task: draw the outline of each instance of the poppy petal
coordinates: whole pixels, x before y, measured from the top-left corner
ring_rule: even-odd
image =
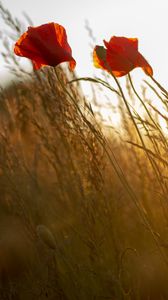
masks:
[[[36,70],[40,69],[42,66],[46,66],[46,65],[41,63],[36,60],[37,61],[32,60],[33,65],[33,69]]]
[[[113,75],[115,75],[115,77],[121,77],[126,75],[129,73],[126,71],[112,71]]]
[[[132,38],[120,37],[115,36],[111,37],[111,38],[108,44],[112,46],[116,45],[116,46],[120,47],[119,46],[122,48],[130,46],[134,48],[136,50],[138,50],[138,39],[136,38]]]
[[[50,23],[48,24],[44,24],[40,26],[36,27],[29,27],[27,32],[24,33],[16,43],[14,49],[15,54],[21,56],[27,57],[33,61],[34,68],[37,69],[45,65],[56,66],[63,62],[69,62],[71,71],[75,68],[76,62],[72,56],[72,51],[67,41],[67,36],[64,27],[58,24],[54,23]]]
[[[147,75],[152,76],[153,72],[152,68],[142,55],[139,53],[138,48],[138,39],[136,38],[132,38],[120,37],[112,36],[109,42],[108,42],[104,40],[104,44],[107,49],[105,49],[106,51],[106,57],[103,61],[99,54],[94,50],[93,56],[94,64],[97,68],[98,67],[102,68],[108,71],[112,70],[111,71],[116,77],[120,77],[125,75],[127,74],[132,70],[137,67],[141,67]],[[95,47],[99,47],[101,46],[97,46]]]
[[[28,32],[25,32],[16,43],[14,48],[14,52],[16,55],[25,57],[29,58],[33,60],[36,56],[41,58],[42,59],[40,51],[37,48],[34,44],[32,40],[30,38],[28,34]]]
[[[107,70],[106,65],[105,67],[106,61],[106,49],[102,46],[95,46],[93,53],[93,62],[95,67],[97,68],[101,68]]]
[[[106,46],[109,51],[115,51],[118,55],[122,55],[124,59],[126,59],[130,61],[133,65],[136,60],[138,55],[138,42],[136,38],[131,38],[119,37],[113,36],[110,40],[110,42],[109,43],[105,41],[104,42]]]
[[[44,63],[46,60],[46,64],[53,66],[55,66],[62,62],[72,60],[71,52],[72,52],[70,47],[67,42],[67,38],[65,29],[61,25],[53,23],[48,23],[50,24],[45,24],[35,28],[31,27],[29,27],[28,32],[30,38],[33,42],[37,49],[41,49],[41,55],[43,59]]]
[[[138,39],[136,38],[128,38],[128,41],[132,47],[136,48],[134,49],[138,51]]]
[[[145,58],[139,53],[136,64],[138,66],[136,67],[141,67],[146,74],[147,75],[149,76],[153,76],[153,70],[152,68]]]
[[[72,72],[74,70],[76,65],[76,62],[73,58],[69,63],[69,67]]]
[[[126,57],[124,56],[123,52],[118,49],[119,48],[113,47],[114,48],[109,47],[111,48],[107,48],[107,55],[106,57],[108,64],[110,67],[113,73],[116,77],[120,77],[125,75],[131,71],[134,67],[133,63]]]

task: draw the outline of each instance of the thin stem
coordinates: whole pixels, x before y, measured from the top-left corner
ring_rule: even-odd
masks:
[[[133,91],[137,97],[140,101],[146,112],[149,117],[159,132],[162,138],[166,144],[167,146],[167,141],[164,136],[159,126],[155,121],[149,111],[143,100],[141,98],[137,92],[135,88],[131,77],[129,73],[128,75],[129,81]]]
[[[142,105],[147,113],[149,117],[159,132],[161,136],[162,141],[166,147],[168,146],[167,143],[167,141],[164,136],[160,128],[153,118],[145,104],[135,89],[134,85],[131,78],[130,74],[128,74],[129,81],[134,93],[140,101]],[[153,169],[156,174],[156,176],[158,180],[158,182],[164,194],[167,195],[168,189],[167,191],[167,187],[164,183],[163,180],[162,175],[156,163],[154,165],[154,160],[152,164],[151,164]],[[149,155],[152,152],[149,152],[146,148],[146,152],[147,151]],[[155,146],[155,151],[158,152],[156,148]],[[160,158],[160,154],[159,152],[159,156]],[[145,128],[146,130],[146,127]],[[167,202],[166,203],[167,205]],[[166,219],[167,221],[167,218]]]
[[[69,92],[65,87],[60,80],[56,70],[55,70],[58,79],[61,85],[64,89],[65,91],[73,101],[79,112],[84,119],[84,120],[89,127],[94,133],[102,146],[109,160],[118,176],[120,180],[124,186],[135,205],[141,218],[151,234],[158,249],[162,258],[164,259],[166,265],[168,266],[167,256],[166,258],[165,254],[160,246],[154,230],[152,228],[147,218],[146,217],[145,212],[143,208],[140,204],[134,192],[130,186],[123,171],[119,165],[113,152],[110,147],[107,143],[105,138],[100,138],[100,134],[94,128],[92,124],[86,119],[81,110]],[[130,109],[122,89],[118,81],[114,75],[110,72],[114,79],[118,87],[121,96],[125,104],[133,123],[136,129],[138,135],[141,141],[144,150],[146,150],[145,144],[142,137],[140,133],[137,125],[133,117]],[[152,165],[152,161],[147,151],[145,151],[151,163]],[[105,145],[109,146],[108,147],[108,149],[106,148]],[[77,80],[73,80],[74,83]],[[108,150],[109,149],[110,150],[110,154]]]
[[[157,168],[156,164],[154,162],[151,158],[148,152],[147,150],[146,152],[146,147],[143,139],[141,135],[137,125],[133,117],[129,106],[127,102],[126,98],[119,82],[112,72],[111,73],[111,69],[110,72],[116,83],[118,87],[123,100],[125,105],[127,109],[131,119],[135,127],[137,133],[142,144],[142,146],[153,168],[154,168],[157,175],[158,177],[157,171],[159,170],[156,170]],[[147,219],[144,212],[142,208],[142,213],[140,210],[140,213],[144,220],[153,237],[156,244],[160,252],[160,253],[164,260],[167,266],[168,266],[168,261],[166,256],[165,255],[165,254],[161,248],[157,239],[155,235],[155,233]],[[139,211],[139,207],[138,205],[138,209]],[[136,205],[137,207],[137,202]]]
[[[151,80],[156,84],[165,95],[168,99],[168,93],[166,89],[152,76],[150,76]]]

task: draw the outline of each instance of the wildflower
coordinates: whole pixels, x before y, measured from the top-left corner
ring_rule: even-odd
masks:
[[[152,68],[146,60],[138,50],[138,38],[133,38],[119,37],[113,36],[108,43],[104,40],[105,47],[101,46],[95,46],[93,54],[93,59],[95,67],[100,68],[113,73],[116,77],[120,77],[126,75],[132,70],[137,67],[141,67],[147,75],[152,76],[153,72]]]
[[[72,70],[75,68],[76,62],[72,56],[72,51],[68,43],[67,38],[66,31],[63,26],[52,22],[53,23],[44,24],[40,26],[36,27],[28,27],[28,29],[18,40],[15,44],[14,53],[19,56],[26,57],[32,60],[34,69],[38,69],[46,65],[53,66],[53,67],[63,62],[69,62],[70,69]]]

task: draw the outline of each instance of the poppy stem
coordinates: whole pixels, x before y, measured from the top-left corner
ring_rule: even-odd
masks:
[[[128,78],[133,91],[134,92],[136,96],[139,100],[141,104],[144,108],[147,114],[154,125],[159,132],[161,136],[163,141],[167,144],[167,139],[166,141],[165,137],[162,132],[159,126],[155,121],[152,116],[144,102],[137,92],[134,85],[130,74],[128,72]]]
[[[168,262],[164,252],[163,251],[156,236],[156,234],[146,216],[146,214],[141,204],[138,200],[134,192],[130,186],[121,168],[118,163],[112,150],[107,143],[108,149],[104,146],[103,140],[104,140],[105,143],[106,141],[105,137],[102,141],[96,131],[94,129],[94,133],[98,139],[111,163],[118,176],[129,194],[135,205],[141,218],[151,234],[156,245],[159,251],[160,255],[163,259],[166,265],[168,266]],[[123,91],[119,82],[110,69],[110,73],[114,79],[118,87],[119,91],[119,93],[117,90],[117,94],[119,94],[122,98],[125,104],[129,114],[137,132],[142,144],[142,147],[147,155],[152,165],[152,160],[149,155],[144,142],[134,118],[132,115],[131,111],[126,99]],[[99,83],[98,81],[92,78],[80,78],[76,80],[76,79],[69,82],[67,83],[71,83],[80,80],[86,80]],[[78,108],[80,113],[85,120],[88,123],[81,110]],[[89,123],[89,127],[92,131],[93,130],[92,125],[90,128],[90,121]],[[59,81],[59,77],[55,69],[55,71],[58,79]],[[71,94],[67,91],[68,95],[72,98]],[[109,149],[112,155],[112,158],[108,150]]]
[[[168,93],[166,89],[152,76],[150,76],[151,80],[156,84],[165,95],[168,99]]]
[[[115,89],[108,84],[109,83],[99,78],[95,77],[96,78],[88,77],[80,77],[82,78],[77,78],[67,82],[69,84],[80,81],[87,81],[96,83],[100,84],[109,89],[113,92],[114,92],[119,96],[121,97],[120,93]]]
[[[121,86],[119,82],[116,77],[110,69],[110,73],[114,79],[117,85],[124,102],[131,119],[135,127],[137,133],[141,142],[143,149],[147,156],[152,166],[152,168],[154,168],[156,173],[158,172],[157,167],[155,163],[150,156],[146,148],[146,147],[145,143],[143,139],[136,123],[129,106],[123,91]],[[160,245],[152,226],[146,217],[146,214],[142,206],[138,206],[141,204],[135,203],[138,208],[139,212],[151,234],[159,251],[161,256],[164,260],[166,265],[168,266],[168,261],[166,256]],[[158,174],[157,175],[158,177]]]
[[[160,134],[161,139],[164,145],[168,146],[167,140],[166,139],[162,131],[159,126],[155,121],[152,116],[144,102],[139,95],[135,89],[133,82],[131,78],[130,74],[128,74],[128,78],[133,91],[138,99],[139,99],[141,104],[144,108],[148,116],[154,125],[155,128]],[[164,194],[167,194],[167,188],[164,184],[163,180],[162,179],[161,173],[158,167],[157,168],[157,164],[154,164],[154,162],[151,164],[153,169],[155,173],[159,184]],[[143,126],[146,131],[154,147],[156,152],[157,152],[157,148],[156,150],[155,145],[153,142],[152,138],[149,134],[148,129],[144,126]],[[168,220],[167,217],[166,215],[166,220]],[[143,125],[143,123],[141,124]],[[148,152],[149,154],[149,151]]]

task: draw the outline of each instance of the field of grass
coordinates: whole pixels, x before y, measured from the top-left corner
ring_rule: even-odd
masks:
[[[126,81],[126,89],[122,89],[118,81],[107,79],[115,86],[115,91],[111,91],[111,104],[114,98],[118,97],[118,113],[120,117],[120,128],[106,127],[91,107],[92,101],[86,101],[78,81],[70,84],[66,83],[76,77],[60,67],[47,67],[32,73],[26,73],[19,65],[18,60],[10,53],[10,42],[8,37],[9,44],[5,41],[4,59],[11,71],[17,75],[18,81],[1,90],[0,95],[0,267],[0,300],[35,300],[39,299],[62,300],[97,300],[101,299],[122,300],[168,300],[168,158],[168,141],[167,130],[161,126],[163,119],[167,126],[168,116],[168,93],[156,82],[149,80],[138,94],[129,75]],[[21,28],[17,20],[13,20],[7,11],[0,6],[2,17],[13,33],[12,38],[20,33]],[[162,113],[151,103],[154,97],[162,108]],[[99,84],[111,88],[107,81],[95,79]],[[137,103],[142,107],[140,113],[136,111]],[[96,89],[97,84],[92,82]]]

